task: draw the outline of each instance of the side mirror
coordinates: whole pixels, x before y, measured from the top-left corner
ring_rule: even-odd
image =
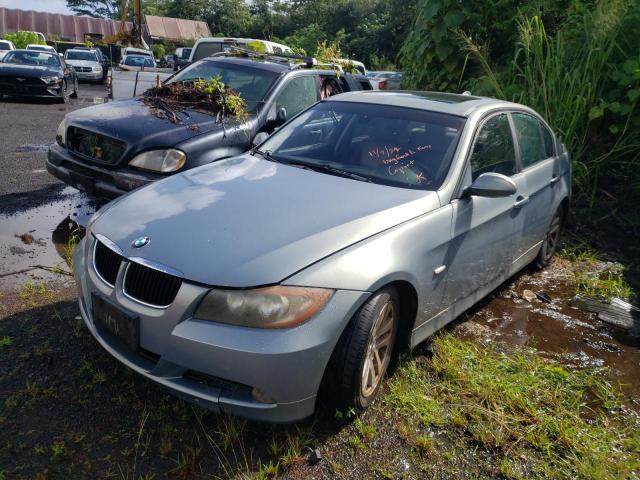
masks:
[[[517,192],[517,185],[508,177],[502,174],[496,173],[486,173],[481,175],[467,188],[466,195],[469,196],[476,196],[494,198],[511,196]]]
[[[287,113],[286,108],[282,107],[278,110],[276,118],[276,122],[278,126],[283,125],[287,120]]]
[[[269,136],[270,135],[266,132],[258,132],[254,137],[251,143],[252,143],[252,147],[255,147],[261,144],[265,141],[266,141]]]

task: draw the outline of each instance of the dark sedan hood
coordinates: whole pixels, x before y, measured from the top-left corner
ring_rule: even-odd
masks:
[[[171,147],[188,139],[200,134],[223,129],[222,125],[211,115],[189,110],[179,116],[183,124],[176,124],[164,118],[159,118],[138,98],[115,101],[74,111],[67,115],[68,125],[79,127],[110,137],[115,138],[124,142],[136,151],[129,151],[130,155],[150,148]]]
[[[46,66],[26,65],[6,63],[0,63],[0,76],[6,76],[38,78],[49,76],[61,75],[61,69],[56,67]]]
[[[277,283],[315,262],[361,240],[439,207],[438,195],[434,192],[397,188],[347,179],[267,161],[247,154],[190,170],[135,191],[113,202],[100,211],[91,229],[92,233],[104,235],[119,246],[127,257],[140,257],[181,272],[185,278],[209,285],[235,287],[248,287]],[[132,240],[147,235],[151,240],[146,246],[137,249],[132,247]]]

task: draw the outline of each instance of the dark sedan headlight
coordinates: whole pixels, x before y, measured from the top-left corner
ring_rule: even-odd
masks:
[[[48,84],[56,84],[61,82],[62,80],[62,78],[57,76],[49,76],[47,77],[41,77],[44,82]]]
[[[247,327],[264,328],[290,328],[301,324],[312,317],[326,304],[333,294],[333,290],[318,288],[277,286],[248,290],[225,290],[213,289],[205,297],[197,309],[194,318]]]
[[[135,167],[142,170],[165,173],[173,172],[179,170],[184,164],[186,160],[186,154],[180,150],[174,149],[166,149],[161,150],[154,150],[141,153],[132,159],[129,163],[130,166]]]

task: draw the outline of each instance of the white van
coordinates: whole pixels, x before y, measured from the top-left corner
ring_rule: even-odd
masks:
[[[264,47],[264,53],[275,54],[293,54],[292,49],[285,45],[265,40],[246,38],[209,37],[197,40],[191,52],[189,59],[190,63],[223,51],[232,46],[246,46],[254,42],[260,42]]]

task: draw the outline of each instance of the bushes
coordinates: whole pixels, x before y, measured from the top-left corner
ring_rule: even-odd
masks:
[[[27,45],[32,44],[46,44],[38,36],[35,32],[21,31],[22,32],[10,33],[4,34],[4,39],[11,41],[14,45],[16,49],[24,49]]]
[[[578,200],[591,211],[614,213],[629,225],[640,226],[640,215],[631,206],[640,196],[640,116],[637,109],[640,96],[640,41],[634,32],[640,19],[638,0],[603,0],[594,5],[584,2],[558,2],[551,12],[540,2],[526,1],[517,8],[514,1],[502,0],[497,19],[481,10],[492,10],[485,1],[462,6],[453,0],[422,0],[420,15],[402,50],[402,58],[409,82],[415,87],[454,91],[469,89],[475,93],[509,100],[529,105],[545,117],[566,145],[573,158],[575,193]],[[439,22],[448,27],[439,30],[433,26]],[[535,11],[545,11],[545,17],[535,16]]]

